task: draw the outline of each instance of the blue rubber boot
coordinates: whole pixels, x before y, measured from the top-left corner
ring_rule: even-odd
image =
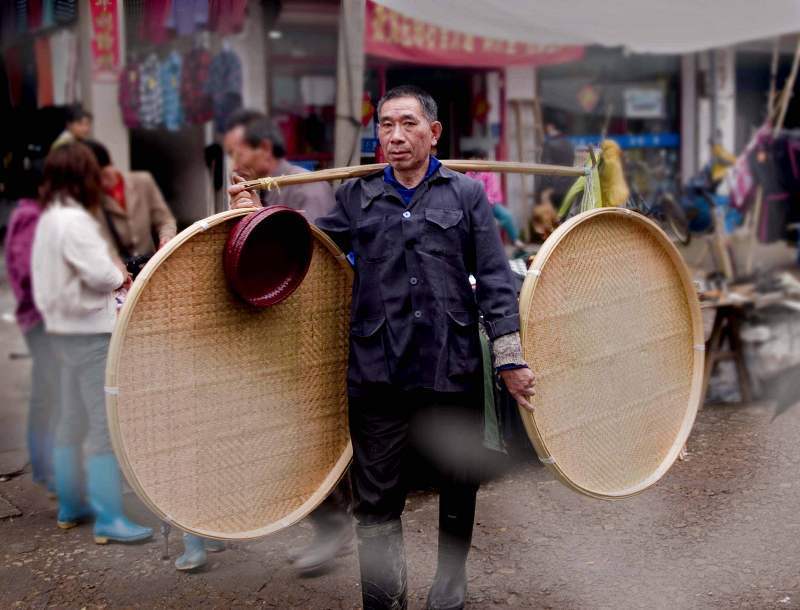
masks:
[[[180,571],[192,571],[204,566],[207,562],[207,557],[205,545],[206,541],[201,537],[188,533],[183,534],[184,553],[175,560],[175,568]]]
[[[224,541],[215,540],[209,539],[205,539],[205,548],[207,552],[215,553],[224,551],[226,549],[226,545]]]
[[[47,465],[44,456],[44,440],[40,434],[33,430],[32,425],[28,430],[28,445],[29,457],[33,482],[43,486],[47,484],[49,474],[46,469]]]
[[[77,526],[80,522],[92,518],[92,512],[89,506],[83,500],[80,451],[77,446],[65,446],[53,448],[53,462],[55,486],[58,497],[59,510],[57,519],[58,527],[62,529],[67,529]]]
[[[94,539],[97,544],[105,544],[111,541],[126,543],[142,541],[151,537],[153,533],[152,528],[141,526],[130,521],[123,513],[120,472],[114,455],[109,453],[91,456],[87,461],[88,494],[92,508],[95,514]]]

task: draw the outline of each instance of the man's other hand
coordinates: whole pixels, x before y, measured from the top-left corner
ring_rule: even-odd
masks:
[[[529,399],[535,394],[534,388],[535,386],[535,377],[533,373],[528,367],[515,369],[501,370],[500,375],[509,392],[520,406],[524,407],[528,411],[533,412],[533,407]]]
[[[234,173],[232,177],[233,184],[228,189],[228,193],[230,198],[229,205],[229,209],[238,209],[256,207],[262,207],[260,200],[256,194],[252,191],[245,190],[241,183],[245,182],[245,179]]]

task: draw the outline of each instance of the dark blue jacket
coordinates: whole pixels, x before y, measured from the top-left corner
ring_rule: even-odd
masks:
[[[480,183],[442,166],[420,185],[407,207],[393,186],[384,182],[382,172],[346,182],[337,190],[335,210],[316,222],[345,252],[355,253],[355,276],[352,301],[348,382],[351,393],[358,393],[359,388],[372,383],[390,383],[404,390],[421,388],[444,392],[471,390],[480,377],[481,357],[478,330],[478,308],[483,314],[490,339],[519,330],[518,304],[509,267],[490,206]],[[478,281],[474,294],[468,279],[472,273]]]

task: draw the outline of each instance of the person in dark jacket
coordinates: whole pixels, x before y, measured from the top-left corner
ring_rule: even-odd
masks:
[[[478,327],[479,310],[493,345],[498,373],[518,403],[529,409],[535,378],[522,358],[517,301],[510,270],[482,184],[443,167],[430,151],[442,134],[435,101],[423,90],[408,85],[390,90],[378,104],[379,139],[389,164],[385,170],[343,184],[337,191],[334,211],[316,222],[344,251],[355,255],[348,379],[350,428],[355,458],[351,467],[364,609],[407,607],[405,552],[400,518],[408,489],[404,469],[412,450],[426,457],[438,475],[440,492],[438,568],[427,602],[429,608],[462,608],[466,597],[466,560],[471,541],[478,483],[473,467],[480,452],[482,413],[481,352]],[[230,189],[233,207],[253,205],[252,196],[235,186]],[[469,275],[476,277],[477,289],[473,292]]]
[[[574,166],[575,149],[573,144],[566,134],[566,117],[564,112],[553,108],[546,108],[544,114],[545,140],[540,161],[545,164],[568,166]],[[559,209],[564,197],[574,181],[574,178],[559,176],[543,176],[538,179],[536,191],[536,205],[551,204],[555,210]]]

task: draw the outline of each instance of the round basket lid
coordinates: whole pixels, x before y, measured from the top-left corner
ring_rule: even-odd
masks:
[[[313,255],[305,280],[287,300],[262,310],[245,304],[228,289],[223,269],[223,251],[231,228],[248,210],[224,212],[188,227],[152,258],[135,282],[122,309],[111,341],[106,374],[108,415],[113,444],[124,474],[141,499],[160,517],[187,531],[217,539],[247,539],[265,535],[297,522],[314,509],[329,493],[347,468],[352,455],[347,426],[346,376],[352,272],[343,255],[326,236],[313,226]]]
[[[703,330],[699,305],[687,268],[670,240],[655,224],[637,213],[617,208],[602,208],[578,215],[559,227],[537,253],[524,283],[520,301],[523,351],[537,378],[533,413],[520,409],[524,424],[541,460],[568,486],[593,497],[620,498],[640,492],[656,482],[670,468],[686,441],[698,409],[703,370]]]

